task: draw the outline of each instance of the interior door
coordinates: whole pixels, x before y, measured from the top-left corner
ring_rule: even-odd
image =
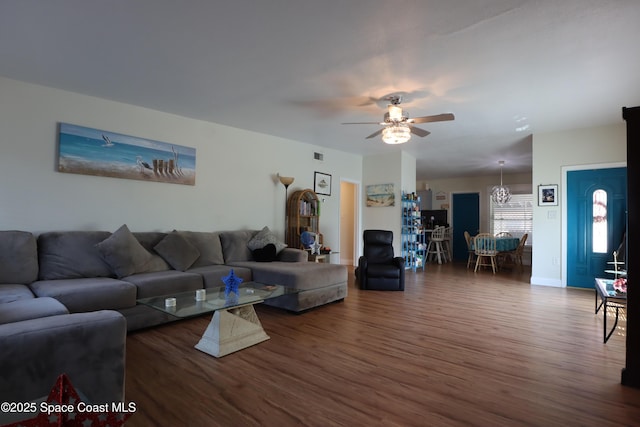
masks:
[[[340,233],[340,264],[352,266],[356,264],[357,259],[358,231],[358,185],[354,183],[340,180]],[[329,260],[333,262],[337,260]]]
[[[466,243],[464,236],[464,231],[468,231],[473,236],[479,232],[479,193],[454,193],[452,197],[452,222],[453,232],[452,236],[453,254],[454,260],[467,261],[468,253]]]
[[[587,288],[594,288],[594,277],[609,277],[603,272],[607,268],[607,262],[612,260],[612,252],[618,248],[625,230],[626,196],[626,168],[610,168],[575,171],[568,171],[567,176],[567,286]]]

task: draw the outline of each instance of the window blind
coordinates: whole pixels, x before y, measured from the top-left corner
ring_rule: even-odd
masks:
[[[494,235],[503,232],[509,232],[515,237],[521,238],[527,232],[529,236],[525,245],[530,245],[532,240],[532,223],[533,201],[533,194],[514,194],[509,202],[503,206],[499,206],[490,201],[491,209],[491,231]]]

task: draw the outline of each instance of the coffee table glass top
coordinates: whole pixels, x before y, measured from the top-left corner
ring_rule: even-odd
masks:
[[[138,298],[137,302],[181,318],[196,316],[218,310],[228,309],[245,305],[259,303],[265,300],[288,294],[298,293],[298,290],[278,285],[267,285],[256,282],[243,282],[239,287],[237,296],[232,293],[227,297],[225,297],[225,286],[214,288],[206,288],[206,299],[201,301],[196,301],[196,291],[188,291],[179,293],[139,299]],[[167,306],[165,301],[169,298],[175,298],[175,306]]]

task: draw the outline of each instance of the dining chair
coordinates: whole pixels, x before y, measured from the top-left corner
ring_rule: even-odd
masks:
[[[476,257],[475,271],[477,272],[478,267],[483,266],[492,267],[493,274],[495,274],[497,267],[496,259],[498,254],[496,247],[496,237],[489,233],[480,233],[474,237],[474,249],[477,259]]]
[[[447,226],[444,231],[443,246],[446,256],[449,261],[453,261],[452,252],[452,231],[453,231],[452,227],[448,226]]]
[[[523,272],[523,257],[524,247],[529,234],[525,233],[521,238],[518,243],[515,249],[507,251],[498,251],[498,266],[504,267],[517,266],[520,272]]]
[[[516,248],[516,252],[514,258],[515,261],[519,268],[521,273],[525,270],[524,269],[522,261],[522,256],[524,252],[524,246],[526,242],[527,244],[527,239],[529,236],[529,234],[525,233],[524,234],[520,239],[520,243],[518,243],[518,247]]]
[[[507,232],[500,232],[495,235],[496,238],[505,237],[513,237],[511,233]]]
[[[523,273],[523,254],[526,241],[528,237],[528,233],[525,233],[521,238],[519,243],[513,254],[514,259],[514,263],[519,267],[519,271]]]
[[[467,267],[468,269],[471,265],[475,263],[476,259],[475,251],[473,245],[473,238],[468,231],[464,231],[464,237],[467,245],[468,253],[468,258]]]
[[[431,233],[429,239],[429,243],[427,247],[426,259],[437,259],[438,264],[442,264],[443,260],[446,262],[447,260],[446,253],[444,249],[443,243],[444,239],[445,227],[441,226],[436,226]]]

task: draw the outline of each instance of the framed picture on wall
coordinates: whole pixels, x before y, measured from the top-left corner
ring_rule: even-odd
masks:
[[[59,123],[58,152],[58,172],[128,179],[188,185],[195,185],[196,165],[196,148],[169,143],[66,123]]]
[[[551,184],[549,185],[538,185],[538,206],[558,206],[558,184]]]
[[[329,174],[318,172],[314,172],[314,190],[316,194],[331,196],[331,175]]]
[[[395,197],[394,184],[390,183],[391,184],[382,184],[368,185],[366,188],[366,206],[371,207],[387,207],[395,205]]]

